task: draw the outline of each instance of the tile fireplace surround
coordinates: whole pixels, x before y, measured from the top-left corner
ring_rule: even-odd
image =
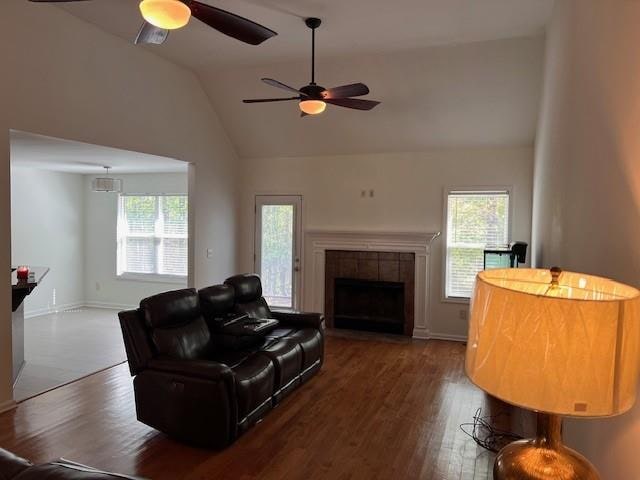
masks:
[[[414,288],[414,307],[413,338],[429,339],[429,271],[431,242],[441,234],[437,233],[405,232],[330,231],[326,230],[307,230],[305,234],[304,255],[305,260],[303,282],[303,308],[310,311],[325,312],[325,260],[327,251],[389,252],[412,253],[415,259]]]

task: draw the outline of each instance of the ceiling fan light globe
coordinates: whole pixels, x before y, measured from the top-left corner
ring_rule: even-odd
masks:
[[[189,7],[180,0],[141,0],[139,7],[143,18],[149,23],[161,29],[172,30],[181,28],[187,25],[191,16],[191,11]]]
[[[326,102],[319,100],[304,100],[299,103],[301,111],[309,115],[316,115],[320,114],[324,112],[326,108]]]

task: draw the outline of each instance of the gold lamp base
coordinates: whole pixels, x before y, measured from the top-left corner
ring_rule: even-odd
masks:
[[[494,465],[494,480],[600,480],[600,476],[593,465],[582,455],[562,444],[562,420],[559,416],[537,413],[537,437],[533,439],[514,442],[506,446],[499,452]]]

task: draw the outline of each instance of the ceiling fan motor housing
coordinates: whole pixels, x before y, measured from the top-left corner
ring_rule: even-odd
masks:
[[[311,84],[300,88],[300,92],[312,99],[318,99],[320,100],[325,98],[324,92],[326,91],[324,87],[313,84]]]

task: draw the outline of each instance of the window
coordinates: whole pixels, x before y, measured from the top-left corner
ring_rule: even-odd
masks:
[[[163,277],[167,279],[173,278],[184,281],[188,271],[188,203],[186,195],[121,195],[119,199],[117,238],[117,270],[118,276],[133,278]]]
[[[450,190],[447,195],[446,277],[445,282],[445,296],[449,299],[465,299],[471,296],[476,274],[483,269],[483,250],[488,246],[502,246],[509,243],[509,190],[477,191]]]

